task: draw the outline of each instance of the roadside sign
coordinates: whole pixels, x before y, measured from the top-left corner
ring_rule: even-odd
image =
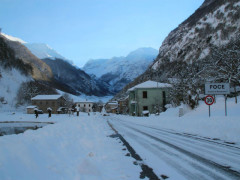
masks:
[[[205,103],[210,106],[211,105],[214,103],[214,97],[209,95],[205,97]]]
[[[214,102],[214,97],[209,95],[205,97],[205,103],[208,105],[209,109],[209,118],[211,114],[210,107]]]
[[[230,94],[230,88],[229,83],[206,83],[205,86],[205,94],[208,95],[223,95]]]

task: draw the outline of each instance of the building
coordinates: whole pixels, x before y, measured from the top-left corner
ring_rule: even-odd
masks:
[[[169,95],[170,89],[173,87],[169,84],[165,83],[161,83],[153,81],[147,81],[145,82],[137,85],[133,87],[128,90],[129,96],[129,104],[128,102],[129,110],[129,114],[132,115],[142,116],[155,113],[160,113],[160,112],[165,110],[165,105],[169,103]]]
[[[89,101],[85,100],[87,101],[76,102],[76,106],[79,106],[80,107],[80,111],[83,112],[93,112],[94,110],[94,102],[90,101]]]
[[[109,113],[118,113],[118,102],[116,101],[112,101],[108,102],[105,106],[106,112]]]
[[[66,102],[65,98],[61,95],[37,95],[31,99],[32,101],[32,105],[34,105],[38,107],[38,109],[43,111],[43,113],[47,113],[47,108],[51,107],[50,108],[52,109],[52,113],[54,114],[58,113],[57,111],[60,107],[64,107],[66,106]]]
[[[128,114],[128,109],[129,111],[128,106],[128,96],[124,98],[118,100],[118,113],[121,114]]]

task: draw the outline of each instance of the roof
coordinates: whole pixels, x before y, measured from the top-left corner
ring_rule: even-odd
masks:
[[[30,100],[56,100],[60,98],[61,97],[63,96],[61,95],[38,95],[34,97]]]
[[[107,103],[109,105],[118,105],[118,102],[116,101],[112,101]]]
[[[132,91],[139,88],[168,88],[172,87],[172,85],[167,83],[162,83],[154,81],[149,81],[151,80],[144,82],[133,87],[129,89],[128,90],[128,91]]]
[[[80,102],[75,102],[78,103],[95,103],[92,101],[78,101]]]
[[[28,109],[35,108],[38,106],[31,105],[33,106],[29,106],[25,107]]]

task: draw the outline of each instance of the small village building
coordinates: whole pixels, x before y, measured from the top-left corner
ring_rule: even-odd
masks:
[[[128,99],[129,97],[128,96],[124,98],[118,100],[118,113],[121,114],[128,114]]]
[[[118,113],[118,102],[116,101],[112,101],[108,102],[105,106],[106,112],[109,113],[116,113],[114,114]]]
[[[52,113],[55,114],[57,114],[60,107],[64,107],[66,106],[66,102],[65,98],[61,95],[37,95],[30,100],[32,100],[32,104],[38,107],[38,109],[43,111],[43,113],[47,113],[48,112],[47,109],[50,108],[52,109]]]
[[[94,102],[93,101],[89,101],[85,100],[87,101],[76,102],[76,106],[80,107],[80,111],[83,112],[93,112],[94,110],[93,111],[94,106]]]
[[[36,107],[37,109],[37,106],[33,106],[35,105],[31,106],[27,106],[26,108],[27,110],[27,114],[34,114],[35,112],[34,111]]]
[[[172,85],[165,83],[161,83],[153,81],[147,81],[145,82],[137,85],[133,87],[128,90],[129,96],[129,104],[128,102],[129,110],[129,114],[131,115],[142,116],[152,114],[156,114],[161,112],[165,110],[165,105],[169,103],[170,102],[169,95]]]

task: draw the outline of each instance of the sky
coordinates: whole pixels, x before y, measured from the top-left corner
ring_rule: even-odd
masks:
[[[110,58],[116,56],[125,56],[130,52],[138,48],[145,47],[150,47],[159,49],[163,41],[171,31],[187,18],[202,4],[204,0],[0,0],[0,25],[3,33],[19,38],[29,43],[46,43],[67,59],[72,60],[77,66],[82,67],[89,59]]]

